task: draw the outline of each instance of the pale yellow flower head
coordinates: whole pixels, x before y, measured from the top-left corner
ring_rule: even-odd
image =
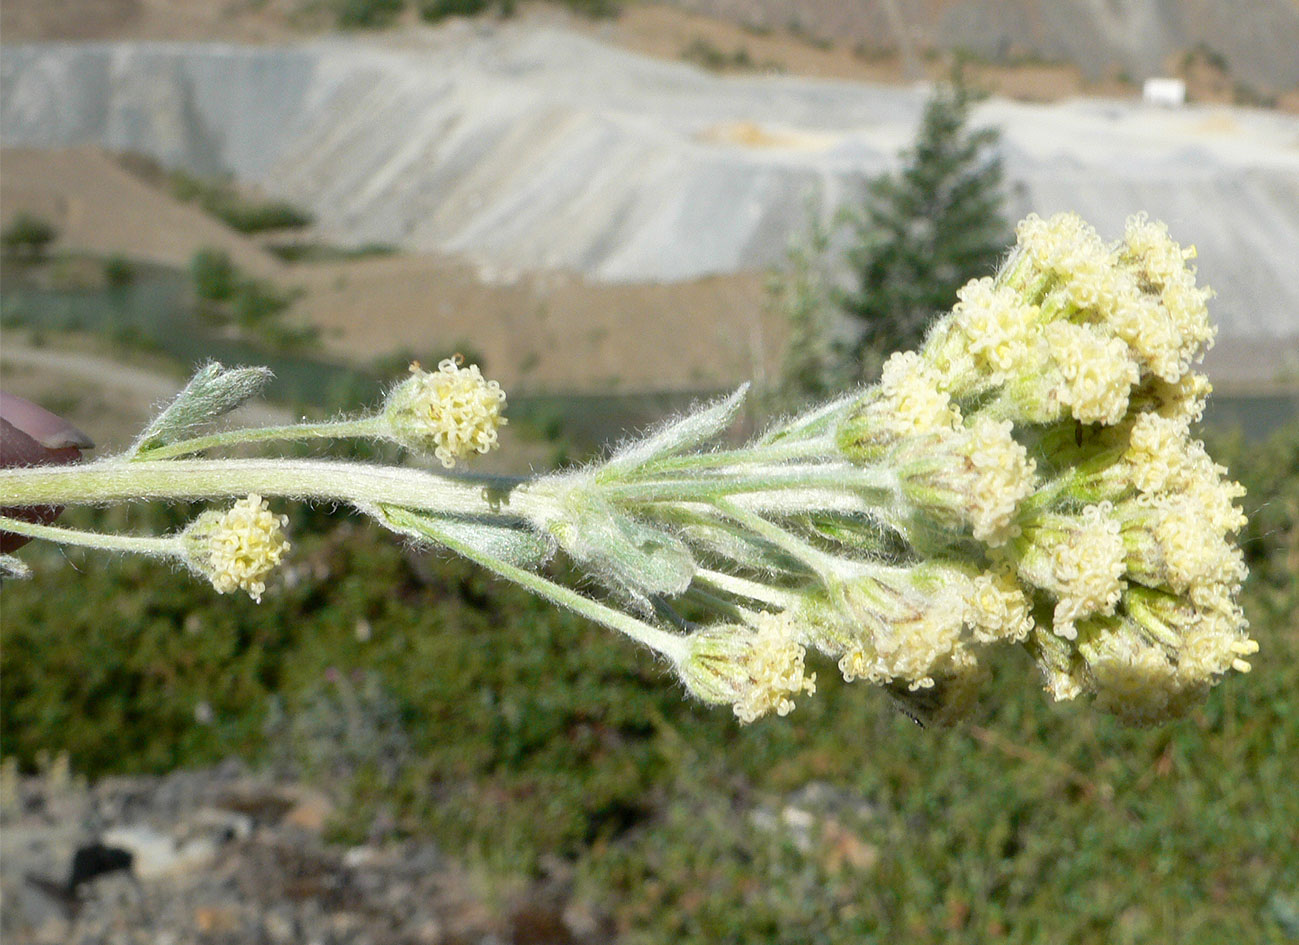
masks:
[[[985,416],[977,416],[966,428],[913,438],[900,445],[894,456],[902,493],[914,506],[942,524],[970,528],[975,539],[998,546],[1016,534],[1015,515],[1021,502],[1031,494],[1036,486],[1035,463],[1012,435],[1013,425],[1009,420],[997,421]]]
[[[1047,514],[1025,526],[1023,535],[1016,543],[1018,572],[1022,579],[1054,596],[1053,628],[1055,633],[1068,639],[1076,637],[1075,623],[1080,619],[1097,614],[1108,615],[1113,613],[1124,588],[1126,552],[1119,523],[1109,502],[1087,506],[1079,515]]]
[[[1160,300],[1169,318],[1177,358],[1182,365],[1188,366],[1200,358],[1213,343],[1216,332],[1208,317],[1207,302],[1213,291],[1196,286],[1196,269],[1188,263],[1196,255],[1193,247],[1183,248],[1171,239],[1164,223],[1150,221],[1142,214],[1128,220],[1120,256],[1123,261],[1136,275],[1139,283]],[[1176,378],[1160,374],[1170,382]]]
[[[990,382],[999,383],[1036,361],[1036,344],[1040,339],[1038,306],[1024,302],[1021,294],[1007,286],[996,286],[990,277],[971,281],[958,291],[958,301],[953,311],[954,322],[963,334],[969,351],[975,361],[988,375]]]
[[[258,603],[265,590],[265,581],[292,547],[282,532],[288,517],[271,513],[267,502],[254,493],[223,512],[204,512],[186,530],[183,537],[190,566],[207,578],[221,595],[241,588]]]
[[[1095,695],[1095,705],[1131,725],[1154,725],[1179,717],[1192,705],[1199,702],[1208,686],[1203,680],[1189,680],[1179,675],[1177,665],[1163,648],[1144,637],[1129,618],[1118,616],[1091,618],[1080,625],[1078,648],[1086,664],[1088,687]]]
[[[433,372],[423,371],[417,363],[411,365],[411,377],[395,388],[389,396],[384,412],[391,438],[406,447],[435,455],[445,468],[453,467],[457,461],[475,453],[485,453],[498,445],[498,429],[507,422],[503,414],[507,397],[498,382],[485,379],[477,365],[461,366],[458,359],[443,359]]]
[[[972,582],[969,600],[968,620],[975,640],[982,643],[1003,641],[1019,643],[1025,640],[1034,627],[1029,598],[1014,574],[1008,568],[1003,567],[977,575]]]
[[[1125,341],[1093,326],[1054,321],[1046,327],[1045,334],[1051,358],[1064,381],[1058,396],[1074,418],[1085,423],[1115,424],[1127,413],[1129,393],[1139,378],[1139,370]]]
[[[886,361],[880,383],[864,397],[839,432],[839,444],[846,456],[856,462],[874,462],[898,442],[909,437],[954,430],[960,425],[960,410],[942,386],[939,374],[917,352],[896,352]]]
[[[899,682],[912,690],[933,687],[935,677],[949,670],[963,649],[970,581],[966,574],[954,568],[936,565],[913,568],[878,569],[873,575],[854,578],[834,589],[834,604],[845,631],[846,644],[840,656],[838,667],[847,682],[862,678],[874,683]]]
[[[747,724],[771,712],[784,717],[796,708],[793,697],[801,693],[815,694],[815,674],[807,674],[804,665],[805,649],[801,642],[799,626],[788,612],[754,614],[751,622],[707,628],[691,635],[689,653],[678,668],[687,689],[698,698],[710,704],[731,704],[738,721]]]
[[[914,434],[953,429],[960,421],[960,414],[945,391],[941,390],[939,380],[916,352],[896,352],[885,362],[879,387],[885,396],[885,408],[892,432],[899,437]]]
[[[1135,416],[1130,430],[1128,447],[1123,456],[1132,484],[1144,494],[1155,495],[1184,482],[1195,461],[1187,425],[1181,421],[1164,417],[1156,413],[1142,413]]]
[[[1027,262],[1027,269],[1014,280],[1015,287],[1032,293],[1030,301],[1040,304],[1050,317],[1082,321],[1103,321],[1114,311],[1127,290],[1114,253],[1091,226],[1074,213],[1061,213],[1044,220],[1032,214],[1017,226],[1018,250],[1010,265],[1021,267]]]
[[[1107,320],[1117,335],[1125,341],[1132,350],[1143,370],[1169,383],[1176,383],[1189,368],[1191,361],[1171,315],[1158,297],[1141,291],[1134,275],[1124,272],[1122,282],[1122,290]]]

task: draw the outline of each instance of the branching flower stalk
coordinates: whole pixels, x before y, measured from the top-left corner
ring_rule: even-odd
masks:
[[[1246,521],[1235,503],[1242,493],[1192,436],[1210,387],[1193,369],[1213,340],[1205,289],[1196,286],[1191,251],[1174,244],[1161,224],[1134,217],[1119,242],[1107,244],[1077,216],[1067,214],[1022,222],[1017,246],[997,275],[965,285],[953,310],[934,323],[921,350],[892,355],[879,383],[783,421],[742,449],[715,446],[741,404],[745,388],[625,444],[601,463],[524,480],[321,459],[222,457],[220,450],[302,440],[379,438],[434,457],[447,469],[496,445],[506,394],[475,367],[447,359],[430,373],[416,366],[374,415],[331,422],[212,432],[213,422],[258,392],[268,376],[264,370],[206,365],[124,454],[87,465],[0,470],[0,507],[233,498],[172,536],[104,535],[2,517],[0,529],[56,542],[173,559],[224,592],[241,589],[257,599],[290,547],[271,501],[298,499],[343,502],[404,537],[458,553],[537,594],[636,640],[659,654],[695,698],[732,707],[741,722],[790,711],[817,687],[808,662],[824,654],[845,678],[884,686],[924,719],[947,723],[969,712],[995,654],[1016,646],[1031,652],[1054,699],[1085,695],[1126,721],[1149,724],[1183,715],[1227,672],[1246,672],[1256,647],[1237,601],[1246,566],[1233,537]],[[609,590],[602,600],[559,584],[544,566],[560,550]]]

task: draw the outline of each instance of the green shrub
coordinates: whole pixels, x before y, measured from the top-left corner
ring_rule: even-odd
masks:
[[[104,260],[103,268],[105,282],[111,288],[120,288],[131,284],[135,279],[137,274],[135,265],[125,256],[115,253]]]
[[[454,16],[475,16],[486,11],[491,4],[489,0],[420,0],[418,7],[420,17],[427,22],[436,22]]]
[[[378,28],[389,24],[405,9],[405,0],[334,0],[334,11],[337,24],[344,28]]]
[[[44,255],[48,247],[58,236],[58,231],[53,225],[44,219],[23,211],[15,215],[10,222],[0,233],[0,244],[7,253],[39,258]]]
[[[236,270],[226,251],[204,247],[196,252],[191,259],[189,268],[194,287],[195,293],[200,300],[211,302],[223,302],[232,298],[236,290],[238,279]]]
[[[300,229],[312,225],[313,217],[307,212],[283,201],[271,201],[256,203],[231,201],[213,204],[209,209],[212,213],[232,228],[242,233],[251,234],[288,229]]]
[[[178,200],[197,203],[207,213],[219,219],[232,229],[247,234],[289,229],[299,229],[312,225],[313,219],[310,213],[289,203],[277,200],[261,201],[247,199],[238,194],[228,181],[203,179],[181,171],[174,171],[169,176],[172,193]]]
[[[398,247],[392,244],[373,242],[354,247],[340,247],[322,243],[306,242],[290,242],[265,245],[265,249],[283,261],[289,263],[311,263],[340,261],[392,255],[398,252]]]

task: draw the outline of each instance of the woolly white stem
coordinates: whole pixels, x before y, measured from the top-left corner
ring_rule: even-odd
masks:
[[[32,523],[0,515],[0,532],[6,532],[68,545],[128,553],[135,553],[161,557],[185,558],[183,543],[178,536],[134,536],[105,534],[55,526]]]

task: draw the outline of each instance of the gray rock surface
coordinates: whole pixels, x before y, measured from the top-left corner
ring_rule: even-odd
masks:
[[[891,166],[913,133],[926,90],[771,76],[719,77],[686,65],[641,57],[563,30],[516,24],[456,24],[371,42],[329,39],[285,47],[139,43],[9,46],[0,64],[0,134],[7,145],[51,148],[89,144],[142,153],[203,173],[224,172],[311,208],[326,235],[344,243],[393,242],[408,248],[465,254],[498,278],[519,270],[570,269],[607,281],[673,280],[768,266],[781,260],[788,238],[804,227],[809,194],[824,213],[859,193],[865,179]],[[1074,209],[1112,236],[1128,214],[1141,210],[1166,221],[1179,241],[1198,244],[1202,278],[1217,289],[1222,338],[1262,341],[1299,337],[1299,118],[1278,113],[1217,107],[1162,110],[1128,102],[1082,100],[1047,106],[992,100],[979,107],[976,120],[1002,127],[1015,214]]]
[[[68,777],[6,775],[0,830],[0,936],[7,945],[210,945],[217,942],[245,945],[479,945],[491,942],[546,942],[555,945],[593,945],[614,940],[607,920],[571,901],[572,868],[557,862],[538,883],[487,908],[462,867],[427,840],[399,838],[377,818],[368,841],[355,847],[329,842],[326,834],[335,809],[322,794],[299,783],[251,773],[236,761],[211,769],[151,776],[107,778],[92,786]],[[75,850],[94,843],[131,852],[133,867],[105,872],[78,883],[73,894],[66,887]],[[549,930],[544,937],[528,937],[535,929]]]
[[[1139,79],[1162,74],[1170,59],[1199,48],[1224,58],[1232,75],[1266,91],[1279,92],[1299,85],[1299,6],[1289,0],[931,0],[925,3],[885,0],[670,0],[676,6],[762,28],[782,29],[794,22],[813,35],[872,50],[896,50],[900,45],[899,30],[916,49],[959,49],[1000,62],[1026,57],[1075,63],[1093,78],[1122,70]]]

